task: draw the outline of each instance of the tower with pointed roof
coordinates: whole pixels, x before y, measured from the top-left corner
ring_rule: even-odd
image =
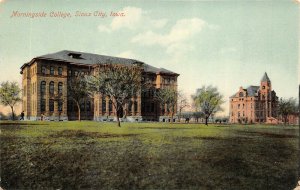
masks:
[[[254,86],[252,85],[246,88],[240,87],[238,92],[230,97],[230,122],[233,123],[272,123],[277,122],[277,112],[278,96],[277,98],[276,93],[272,88],[271,81],[268,76],[266,72],[265,72],[260,82],[260,86]]]

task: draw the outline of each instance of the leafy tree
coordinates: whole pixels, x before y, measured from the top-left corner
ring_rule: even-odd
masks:
[[[21,91],[21,90],[18,85],[17,82],[13,82],[5,81],[7,82],[2,82],[0,86],[0,102],[5,106],[10,106],[12,113],[12,120],[16,119],[15,118],[14,111],[14,107],[17,103],[21,101],[20,95]]]
[[[221,110],[221,106],[224,102],[223,97],[224,96],[219,93],[217,88],[216,87],[208,86],[204,86],[201,88],[196,90],[196,92],[192,97],[194,104],[199,110],[205,114],[205,124],[208,125],[208,118],[213,114]]]
[[[88,82],[86,78],[83,74],[79,74],[78,76],[70,77],[68,80],[68,97],[73,100],[76,104],[78,109],[78,121],[81,121],[81,113],[80,102],[91,95],[89,92],[89,87]]]
[[[168,105],[167,106],[167,111],[168,109],[171,113],[171,122],[173,122],[173,117],[176,110],[177,99],[178,97],[178,93],[176,89],[172,88],[168,87],[170,88],[166,88],[158,89],[155,94],[155,97],[161,105],[162,106]]]
[[[119,65],[111,63],[112,64],[99,64],[95,76],[90,77],[89,80],[90,88],[91,92],[97,92],[102,94],[108,96],[112,103],[116,111],[117,123],[118,126],[121,127],[120,122],[120,118],[122,115],[125,105],[131,97],[135,96],[140,93],[143,85],[142,76],[142,70],[141,66],[133,64],[134,65]]]
[[[295,98],[291,98],[287,99],[280,98],[280,99],[278,103],[278,113],[282,118],[284,122],[285,125],[288,119],[288,115],[294,113],[296,113],[298,108],[297,103]]]
[[[182,111],[184,108],[189,106],[189,104],[185,95],[180,91],[179,90],[177,100],[178,106],[177,104],[178,112],[178,113],[179,122],[182,116],[181,115]]]

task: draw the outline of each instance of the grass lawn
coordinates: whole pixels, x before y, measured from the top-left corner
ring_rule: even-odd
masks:
[[[136,123],[123,123],[121,128],[116,127],[116,123],[83,122],[0,122],[1,178],[1,187],[5,189],[139,189],[262,189],[292,189],[296,186],[298,162],[298,127],[255,125],[240,126],[236,125],[213,125],[207,126],[199,124]]]

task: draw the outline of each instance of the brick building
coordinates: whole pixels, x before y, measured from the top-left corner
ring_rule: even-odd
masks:
[[[233,123],[278,123],[277,118],[277,112],[278,98],[275,91],[272,88],[271,82],[266,72],[260,81],[260,86],[250,86],[245,89],[242,87],[239,88],[239,91],[230,97],[230,122]]]
[[[143,67],[143,77],[148,80],[151,80],[154,88],[159,89],[167,86],[177,89],[177,78],[179,74],[173,72],[162,68],[157,68],[136,60],[79,52],[69,51],[62,51],[33,58],[31,61],[22,65],[21,69],[22,79],[23,95],[22,99],[23,103],[23,109],[25,113],[25,118],[29,120],[72,120],[77,119],[77,107],[73,101],[68,98],[67,84],[70,78],[76,76],[81,73],[88,75],[93,74],[95,69],[98,64],[107,64],[111,63],[124,65],[129,64],[141,64]],[[165,121],[170,119],[168,111],[155,100],[151,91],[144,91],[132,98],[128,105],[125,106],[128,111],[127,120],[132,121]],[[91,98],[88,97],[80,103],[81,111],[81,118],[87,120],[110,121],[115,119],[115,110],[108,98],[98,94]]]

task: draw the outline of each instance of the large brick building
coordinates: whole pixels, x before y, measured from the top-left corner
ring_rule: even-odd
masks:
[[[167,86],[177,89],[177,78],[179,74],[173,72],[162,68],[157,68],[136,60],[87,53],[70,51],[62,51],[33,58],[32,60],[27,63],[23,64],[21,68],[23,93],[23,109],[25,113],[25,118],[29,120],[73,120],[77,118],[77,107],[73,101],[68,98],[67,84],[70,78],[82,73],[89,75],[93,74],[96,67],[100,64],[107,64],[111,63],[124,65],[131,64],[139,64],[143,66],[143,77],[152,81],[153,87],[157,89],[166,87]],[[126,106],[127,112],[127,120],[134,121],[166,121],[170,119],[168,111],[155,100],[151,91],[143,91],[131,99],[130,103]],[[91,98],[88,97],[80,103],[81,111],[81,118],[87,120],[110,121],[115,119],[115,110],[108,98],[99,94]]]
[[[277,114],[278,98],[275,92],[272,88],[271,82],[266,72],[260,81],[260,86],[250,86],[245,89],[242,87],[239,88],[239,91],[230,97],[230,122],[233,123],[277,123]]]

